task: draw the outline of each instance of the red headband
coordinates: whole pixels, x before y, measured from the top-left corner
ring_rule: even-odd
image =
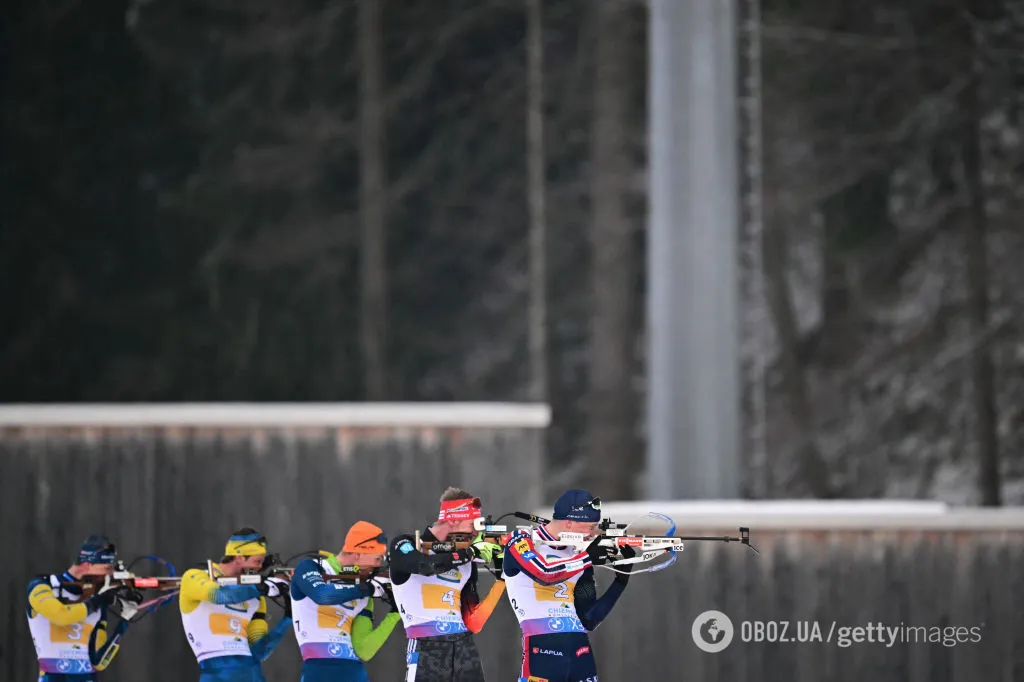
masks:
[[[438,517],[438,521],[445,522],[465,520],[470,520],[481,517],[481,502],[479,498],[474,498],[470,499],[465,499],[446,501],[442,502]]]

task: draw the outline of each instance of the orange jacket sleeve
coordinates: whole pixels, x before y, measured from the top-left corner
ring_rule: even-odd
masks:
[[[486,597],[477,604],[470,606],[467,605],[463,610],[463,617],[466,627],[474,634],[480,632],[486,622],[492,614],[494,610],[505,591],[505,582],[497,579],[492,587]]]

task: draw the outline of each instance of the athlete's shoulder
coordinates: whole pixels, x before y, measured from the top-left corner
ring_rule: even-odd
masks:
[[[202,568],[194,567],[186,570],[182,575],[182,581],[194,581],[198,580],[209,579],[209,574]]]
[[[402,534],[393,538],[390,543],[389,551],[393,553],[404,554],[409,554],[416,551],[415,536],[410,534]]]
[[[305,557],[295,567],[293,571],[291,585],[293,589],[292,593],[302,593],[301,584],[305,583],[315,587],[318,584],[323,581],[323,575],[324,569],[321,557]]]
[[[508,538],[505,544],[506,549],[522,551],[527,551],[532,543],[532,535],[530,531],[526,529],[516,529]]]
[[[530,539],[532,535],[529,529],[518,528],[510,534],[505,544],[507,545],[512,544],[525,539]]]
[[[32,577],[28,583],[27,590],[27,594],[30,595],[40,587],[44,587],[48,589],[52,588],[52,580],[53,576],[44,574],[40,574]]]

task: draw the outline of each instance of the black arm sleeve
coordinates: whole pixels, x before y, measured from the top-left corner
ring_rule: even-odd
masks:
[[[478,575],[477,566],[474,564],[471,568],[471,574],[469,579],[461,592],[461,603],[464,608],[473,608],[480,603],[480,599],[478,589]]]
[[[388,558],[391,581],[396,584],[404,584],[410,575],[435,575],[472,561],[474,555],[468,551],[461,551],[427,554],[418,551],[415,546],[415,538],[411,535],[400,535],[393,539],[389,548]]]
[[[628,575],[617,575],[603,595],[597,598],[597,589],[593,569],[587,568],[576,584],[574,594],[574,603],[577,615],[587,631],[592,631],[598,627],[610,613],[623,592],[628,581]]]
[[[592,568],[587,568],[577,581],[574,590],[574,605],[578,616],[586,629],[590,632],[596,626],[588,617],[589,612],[597,600],[596,585]]]

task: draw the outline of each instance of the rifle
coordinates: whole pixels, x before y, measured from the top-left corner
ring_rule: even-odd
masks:
[[[80,588],[83,600],[95,594],[113,589],[123,590],[132,598],[127,600],[119,597],[115,600],[116,612],[122,619],[131,622],[136,622],[145,616],[158,610],[170,602],[178,593],[181,578],[176,575],[175,567],[168,561],[160,557],[147,555],[136,558],[126,566],[119,559],[115,564],[115,569],[112,574],[103,576],[89,576],[77,581],[60,583],[61,587],[74,585]],[[169,576],[139,576],[130,569],[140,560],[148,560],[162,564],[168,569]],[[158,591],[159,595],[146,600],[143,593],[146,590]]]
[[[326,582],[340,582],[353,583],[373,579],[379,579],[383,581],[390,581],[389,567],[385,565],[378,567],[363,567],[356,565],[343,565],[339,574],[323,575]]]
[[[676,524],[671,518],[663,514],[651,512],[644,516],[666,522],[670,525],[664,536],[629,532],[629,528],[640,520],[627,523],[617,523],[609,518],[603,519],[599,524],[600,533],[596,538],[582,533],[562,532],[556,542],[548,541],[547,544],[572,547],[581,552],[595,542],[609,550],[609,558],[599,565],[618,573],[627,573],[616,566],[650,562],[667,554],[668,560],[640,570],[633,569],[630,573],[653,572],[661,570],[675,563],[678,553],[684,550],[686,542],[697,541],[738,542],[749,547],[756,554],[760,553],[750,542],[750,528],[739,527],[739,536],[675,536]],[[550,523],[549,519],[523,512],[512,512],[514,516],[542,525]],[[626,558],[620,549],[627,546],[634,550],[634,556]],[[535,537],[535,541],[544,542]]]
[[[488,515],[480,518],[473,519],[473,526],[474,532],[452,532],[443,540],[421,540],[420,531],[416,530],[416,549],[421,552],[427,550],[434,552],[455,552],[459,550],[469,549],[472,544],[484,540],[494,540],[500,545],[504,545],[508,541],[510,533],[507,525],[497,525]]]
[[[330,574],[321,572],[322,579],[326,582],[334,582],[355,583],[366,580],[375,579],[386,581],[390,579],[388,566],[376,567],[363,567],[352,565],[350,566],[341,566],[342,572],[337,574]],[[282,577],[289,580],[294,573],[294,567],[288,567],[280,570]]]
[[[450,533],[444,541],[421,540],[420,531],[415,531],[415,540],[418,551],[450,552],[467,549],[473,544],[484,539],[496,540],[496,544],[504,545],[510,534],[507,525],[496,525],[490,516],[474,519],[474,533]]]
[[[371,566],[345,565],[341,566],[341,572],[337,574],[329,574],[321,571],[322,579],[327,582],[356,582],[362,580],[376,579],[390,580],[389,567],[386,563],[379,566]],[[289,580],[295,569],[290,563],[296,559],[308,557],[316,558],[326,556],[326,554],[316,550],[312,550],[293,555],[277,570],[286,571]]]
[[[510,536],[510,531],[506,525],[497,525],[489,516],[474,519],[474,533],[450,533],[444,541],[421,540],[419,529],[415,533],[415,542],[418,552],[431,551],[437,553],[452,552],[469,549],[472,544],[484,540],[491,540],[503,547]],[[496,558],[492,563],[485,566],[492,575],[497,576],[501,571],[501,558]],[[488,563],[481,560],[473,559],[477,563],[484,564]]]

